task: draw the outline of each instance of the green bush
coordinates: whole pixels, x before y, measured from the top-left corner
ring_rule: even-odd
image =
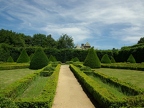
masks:
[[[53,62],[57,61],[55,57],[52,55],[50,55],[49,60],[49,61]]]
[[[14,62],[13,58],[10,56],[9,56],[7,60],[7,62]]]
[[[91,67],[92,68],[100,68],[101,66],[100,60],[99,59],[96,53],[92,47],[91,50],[90,48],[87,56],[84,62],[84,65],[87,66]]]
[[[40,69],[47,65],[48,63],[48,59],[46,55],[42,49],[43,48],[38,48],[35,52],[30,63],[30,69]]]
[[[136,63],[135,59],[132,54],[131,54],[127,60],[127,62],[134,63]]]
[[[21,52],[21,53],[17,60],[17,63],[26,63],[30,61],[30,59],[25,49],[24,48]]]
[[[113,56],[111,56],[111,63],[116,63],[116,62]]]
[[[70,60],[74,62],[76,62],[80,60],[76,57],[75,57]]]
[[[101,63],[111,63],[111,61],[108,55],[106,54],[104,55],[103,56],[101,60]]]

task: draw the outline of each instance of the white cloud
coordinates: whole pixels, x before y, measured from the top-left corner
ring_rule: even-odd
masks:
[[[54,0],[53,1],[47,0],[30,0],[32,1],[22,0],[18,1],[12,0],[7,0],[5,1],[0,2],[0,7],[1,5],[0,13],[0,17],[5,17],[8,21],[19,20],[19,25],[18,29],[30,31],[34,31],[34,30],[42,33],[45,32],[45,33],[54,35],[56,39],[57,38],[61,35],[63,34],[67,34],[73,37],[76,44],[77,43],[83,43],[84,40],[98,41],[102,39],[106,41],[110,38],[121,42],[122,43],[137,43],[137,41],[140,37],[144,36],[144,30],[143,32],[144,24],[144,1],[142,0],[134,1],[136,0],[91,0],[87,1],[81,0],[60,0],[62,1]],[[102,45],[98,45],[96,46],[100,46]]]

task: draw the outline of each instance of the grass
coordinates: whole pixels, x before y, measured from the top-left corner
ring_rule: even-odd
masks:
[[[26,90],[23,94],[17,97],[17,99],[24,98],[34,98],[38,96],[41,92],[46,84],[47,81],[49,77],[38,77]]]
[[[139,88],[143,89],[144,91],[144,71],[129,70],[121,69],[113,69],[105,68],[101,68],[99,69],[95,69],[95,72],[98,72],[108,75],[108,76],[118,78],[118,80],[122,80],[121,81],[130,83],[138,87]]]
[[[119,98],[120,99],[126,98],[128,96],[119,91],[118,90],[116,87],[108,85],[108,84],[102,82],[101,79],[92,75],[87,75],[90,77],[98,83],[103,87],[107,89],[109,93],[115,97]]]
[[[1,70],[0,73],[0,89],[3,89],[7,86],[11,84],[17,80],[21,79],[22,78],[27,75],[35,72],[35,70],[31,70],[27,68],[25,69],[21,69],[7,70]]]

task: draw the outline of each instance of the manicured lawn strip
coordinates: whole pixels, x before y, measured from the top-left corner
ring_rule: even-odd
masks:
[[[112,68],[121,69],[125,69],[138,70],[144,71],[144,63],[113,63],[109,64],[101,64],[101,67],[104,68]]]
[[[118,107],[125,106],[126,104],[126,99],[123,99],[115,97],[114,95],[104,87],[97,82],[92,79],[84,73],[81,71],[80,70],[80,69],[75,66],[71,64],[70,67],[70,68],[80,82],[94,98],[95,100],[99,102],[99,104],[103,106],[104,107]]]
[[[58,64],[53,73],[51,76],[49,76],[46,82],[46,84],[40,94],[35,98],[24,98],[16,99],[15,102],[18,106],[18,107],[23,108],[51,108],[55,94],[58,80],[59,73],[60,67],[62,65]]]
[[[102,82],[100,78],[96,77],[95,77],[92,75],[87,75],[89,76],[103,87],[107,89],[109,92],[109,94],[110,92],[112,96],[113,95],[118,98],[125,99],[123,98],[127,98],[127,95],[123,94],[122,92],[118,91],[116,87],[112,86]]]
[[[22,94],[29,85],[31,83],[40,75],[40,72],[44,69],[39,69],[41,70],[37,70],[35,73],[31,74],[28,75],[24,77],[19,80],[16,81],[5,88],[6,89],[0,90],[0,95],[6,97],[14,99],[15,98],[19,95]]]
[[[29,67],[29,63],[0,63],[0,70],[5,70],[18,69],[28,68]]]
[[[95,69],[96,74],[97,73],[101,73],[107,75],[107,76],[116,78],[121,81],[129,83],[136,86],[137,87],[143,90],[144,92],[144,71],[129,70],[119,69],[113,69],[105,68],[101,68],[99,69]]]
[[[31,70],[27,68],[26,69],[22,69],[8,70],[1,70],[0,73],[0,88],[1,90],[13,83],[18,80],[19,80],[24,77],[35,72],[35,70]]]
[[[35,97],[39,96],[43,89],[46,84],[46,83],[48,79],[48,77],[38,77],[35,81],[31,83],[31,84],[25,91],[22,95],[20,95],[15,99],[26,98],[37,98]]]

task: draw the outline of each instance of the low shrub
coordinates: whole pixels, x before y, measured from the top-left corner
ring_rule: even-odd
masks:
[[[14,62],[13,58],[10,56],[9,56],[7,60],[7,62]]]
[[[18,69],[29,68],[29,64],[27,63],[1,63],[0,68],[0,70],[5,70]]]
[[[74,62],[76,62],[80,60],[76,57],[75,57],[70,60]]]

